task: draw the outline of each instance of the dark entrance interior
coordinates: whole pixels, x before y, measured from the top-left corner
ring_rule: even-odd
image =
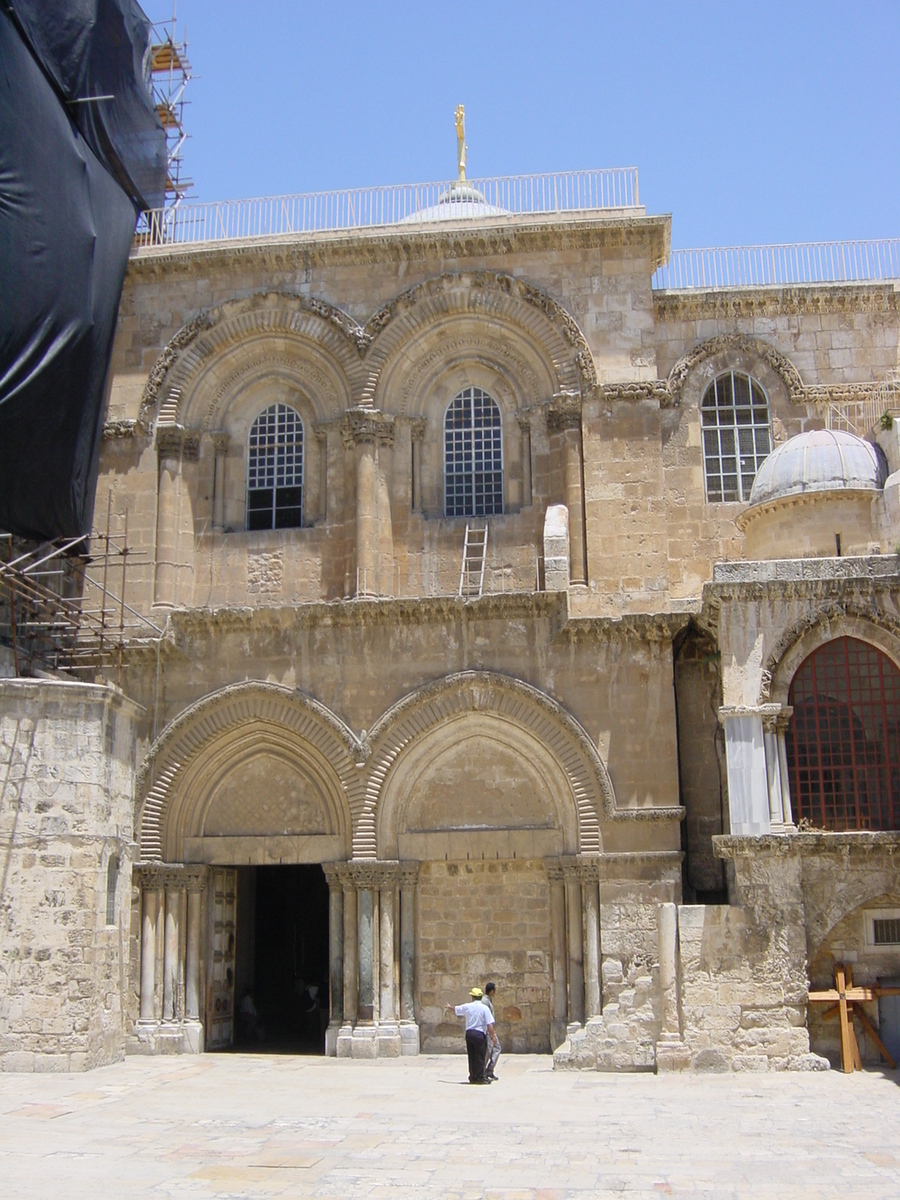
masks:
[[[238,868],[235,974],[235,1048],[263,1051],[323,1054],[329,1007],[329,892],[323,870],[319,864]]]

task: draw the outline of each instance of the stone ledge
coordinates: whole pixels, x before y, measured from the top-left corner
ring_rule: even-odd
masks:
[[[713,567],[713,578],[707,588],[718,590],[717,585],[750,583],[807,582],[884,579],[894,581],[900,578],[900,559],[896,554],[844,557],[765,560],[715,563]]]
[[[790,833],[755,836],[743,835],[717,835],[712,838],[714,852],[718,858],[731,859],[741,856],[774,856],[796,854],[819,854],[823,852],[842,853],[848,851],[869,854],[875,851],[900,852],[900,832],[882,832],[862,831],[848,832],[799,831]]]

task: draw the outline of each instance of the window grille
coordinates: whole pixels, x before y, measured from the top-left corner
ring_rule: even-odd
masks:
[[[814,826],[828,830],[895,830],[900,816],[900,671],[880,650],[854,638],[838,638],[818,648],[801,664],[791,684],[788,700],[794,711],[785,737],[794,817],[808,819]]]
[[[116,889],[119,863],[116,854],[109,857],[107,872],[106,907],[106,925],[112,925],[116,924]]]
[[[900,918],[873,918],[873,941],[875,945],[900,945]]]
[[[502,514],[503,504],[502,424],[499,407],[488,393],[477,387],[467,387],[456,396],[447,409],[444,425],[445,471],[445,515],[483,517]]]
[[[299,415],[292,407],[276,403],[260,413],[252,425],[249,438],[247,503],[247,530],[275,529],[301,526],[302,512],[303,424]]]
[[[734,501],[747,501],[759,466],[771,451],[770,415],[767,397],[759,384],[748,376],[734,371],[730,371],[717,377],[707,388],[702,397],[701,410],[707,500],[711,502]]]

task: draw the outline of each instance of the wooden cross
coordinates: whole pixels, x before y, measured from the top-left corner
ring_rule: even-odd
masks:
[[[891,1069],[895,1069],[895,1062],[864,1012],[862,1005],[884,995],[900,995],[900,987],[882,987],[878,985],[867,987],[853,986],[850,965],[836,963],[834,967],[835,988],[808,994],[809,1003],[826,1003],[833,1005],[822,1014],[825,1021],[839,1016],[841,1029],[841,1050],[842,1068],[846,1074],[863,1068],[853,1022],[854,1017],[858,1019]]]

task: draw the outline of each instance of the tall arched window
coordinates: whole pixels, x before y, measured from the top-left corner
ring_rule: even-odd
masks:
[[[454,398],[446,412],[444,424],[445,473],[445,515],[483,517],[501,514],[503,510],[502,424],[499,407],[489,394],[478,387],[466,387]]]
[[[857,639],[844,637],[825,643],[804,660],[791,683],[788,700],[794,711],[785,737],[794,817],[808,819],[812,825],[829,830],[896,830],[900,821],[900,671],[879,649]]]
[[[753,482],[760,465],[771,451],[770,415],[767,397],[759,383],[747,375],[734,371],[729,371],[717,377],[707,388],[702,397],[701,410],[707,499],[712,502],[748,500]]]
[[[248,530],[274,529],[300,526],[302,513],[303,425],[299,414],[290,406],[276,403],[259,414],[250,430],[248,452],[247,523]]]

